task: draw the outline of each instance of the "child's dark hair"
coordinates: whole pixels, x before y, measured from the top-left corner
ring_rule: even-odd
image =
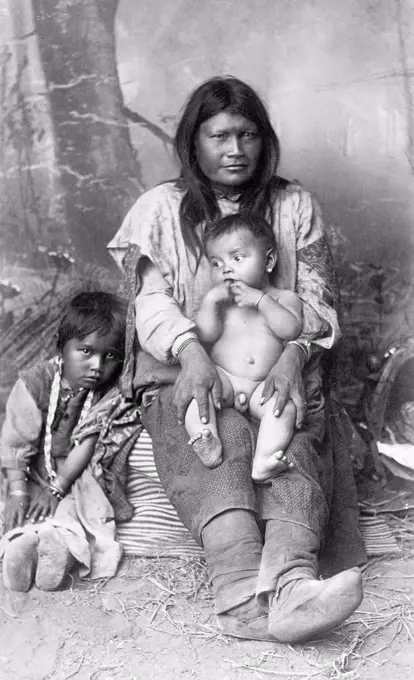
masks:
[[[83,292],[79,293],[71,299],[64,310],[58,326],[56,344],[58,351],[62,351],[65,344],[70,340],[74,338],[81,340],[90,334],[96,332],[100,335],[115,332],[117,339],[117,348],[122,360],[124,356],[127,305],[120,297],[108,292],[101,291]]]
[[[220,218],[207,224],[203,235],[204,247],[208,242],[228,233],[232,233],[241,229],[246,229],[257,239],[262,243],[265,251],[272,250],[276,251],[276,242],[273,230],[269,223],[260,215],[252,213],[237,213]]]

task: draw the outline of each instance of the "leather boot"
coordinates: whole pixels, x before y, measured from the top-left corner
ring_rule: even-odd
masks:
[[[330,631],[342,623],[357,609],[363,598],[362,581],[360,568],[356,567],[340,573],[326,580],[321,580],[306,578],[295,580],[282,587],[280,591],[273,599],[271,603],[268,617],[269,621],[269,632],[277,641],[294,644],[317,638]]]
[[[303,525],[292,522],[271,519],[266,523],[265,543],[258,583],[258,601],[262,603],[266,595],[269,607],[269,632],[278,642],[296,643],[319,637],[339,625],[356,610],[363,598],[361,573],[358,567],[344,571],[324,581],[319,580],[318,565],[318,557],[320,542],[317,532]]]
[[[262,641],[275,641],[274,637],[269,633],[268,626],[268,617],[257,603],[254,596],[250,600],[224,613],[217,616],[217,624],[220,630],[227,635],[243,639]]]
[[[206,525],[202,532],[202,538],[209,576],[213,588],[217,618],[217,624],[221,631],[227,635],[244,639],[271,641],[272,638],[268,631],[268,621],[267,616],[256,602],[255,592],[262,551],[262,537],[253,513],[245,510],[231,510],[217,516]]]

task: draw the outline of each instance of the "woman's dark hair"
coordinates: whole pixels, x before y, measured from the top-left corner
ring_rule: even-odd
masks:
[[[58,326],[56,345],[58,350],[62,351],[65,344],[73,338],[81,340],[90,334],[95,332],[99,335],[104,335],[111,332],[115,332],[117,339],[117,348],[122,360],[124,355],[125,334],[126,326],[126,303],[120,298],[114,294],[102,291],[81,292],[71,299],[64,310]]]
[[[240,203],[240,210],[244,212],[254,212],[266,217],[271,205],[272,178],[276,175],[280,152],[279,142],[264,104],[252,88],[242,81],[230,76],[212,78],[206,81],[193,92],[187,102],[179,122],[175,138],[175,147],[181,166],[181,178],[187,191],[180,204],[180,222],[184,240],[188,248],[196,257],[200,250],[200,243],[195,232],[195,226],[204,220],[208,222],[218,217],[219,211],[216,198],[209,181],[199,167],[196,156],[195,143],[197,131],[203,122],[224,111],[243,116],[255,124],[262,141],[262,148],[255,172],[248,184],[243,187]]]
[[[238,213],[223,217],[208,223],[203,235],[203,241],[205,246],[211,241],[225,234],[232,233],[242,229],[248,230],[256,239],[262,243],[265,253],[271,249],[276,251],[276,242],[273,230],[269,222],[259,215],[254,213]]]

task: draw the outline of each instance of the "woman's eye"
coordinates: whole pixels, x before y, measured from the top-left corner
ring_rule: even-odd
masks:
[[[244,134],[245,137],[252,138],[256,138],[258,136],[257,133],[250,131],[246,131]]]
[[[106,354],[106,358],[109,360],[113,360],[118,359],[118,354],[117,356],[116,352],[111,351]]]
[[[81,350],[83,354],[83,355],[88,356],[91,354],[91,350],[87,348],[82,348],[82,350]]]

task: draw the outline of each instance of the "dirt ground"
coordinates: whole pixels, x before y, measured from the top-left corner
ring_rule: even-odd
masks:
[[[126,558],[116,578],[102,582],[70,582],[64,591],[48,593],[33,589],[26,594],[10,593],[0,586],[0,680],[169,680],[235,680],[315,678],[334,678],[350,680],[407,680],[414,677],[414,557],[372,560],[364,570],[365,598],[360,608],[347,623],[324,640],[293,647],[284,645],[237,640],[221,635],[215,626],[211,594],[206,582],[204,563],[198,559],[160,559]]]

